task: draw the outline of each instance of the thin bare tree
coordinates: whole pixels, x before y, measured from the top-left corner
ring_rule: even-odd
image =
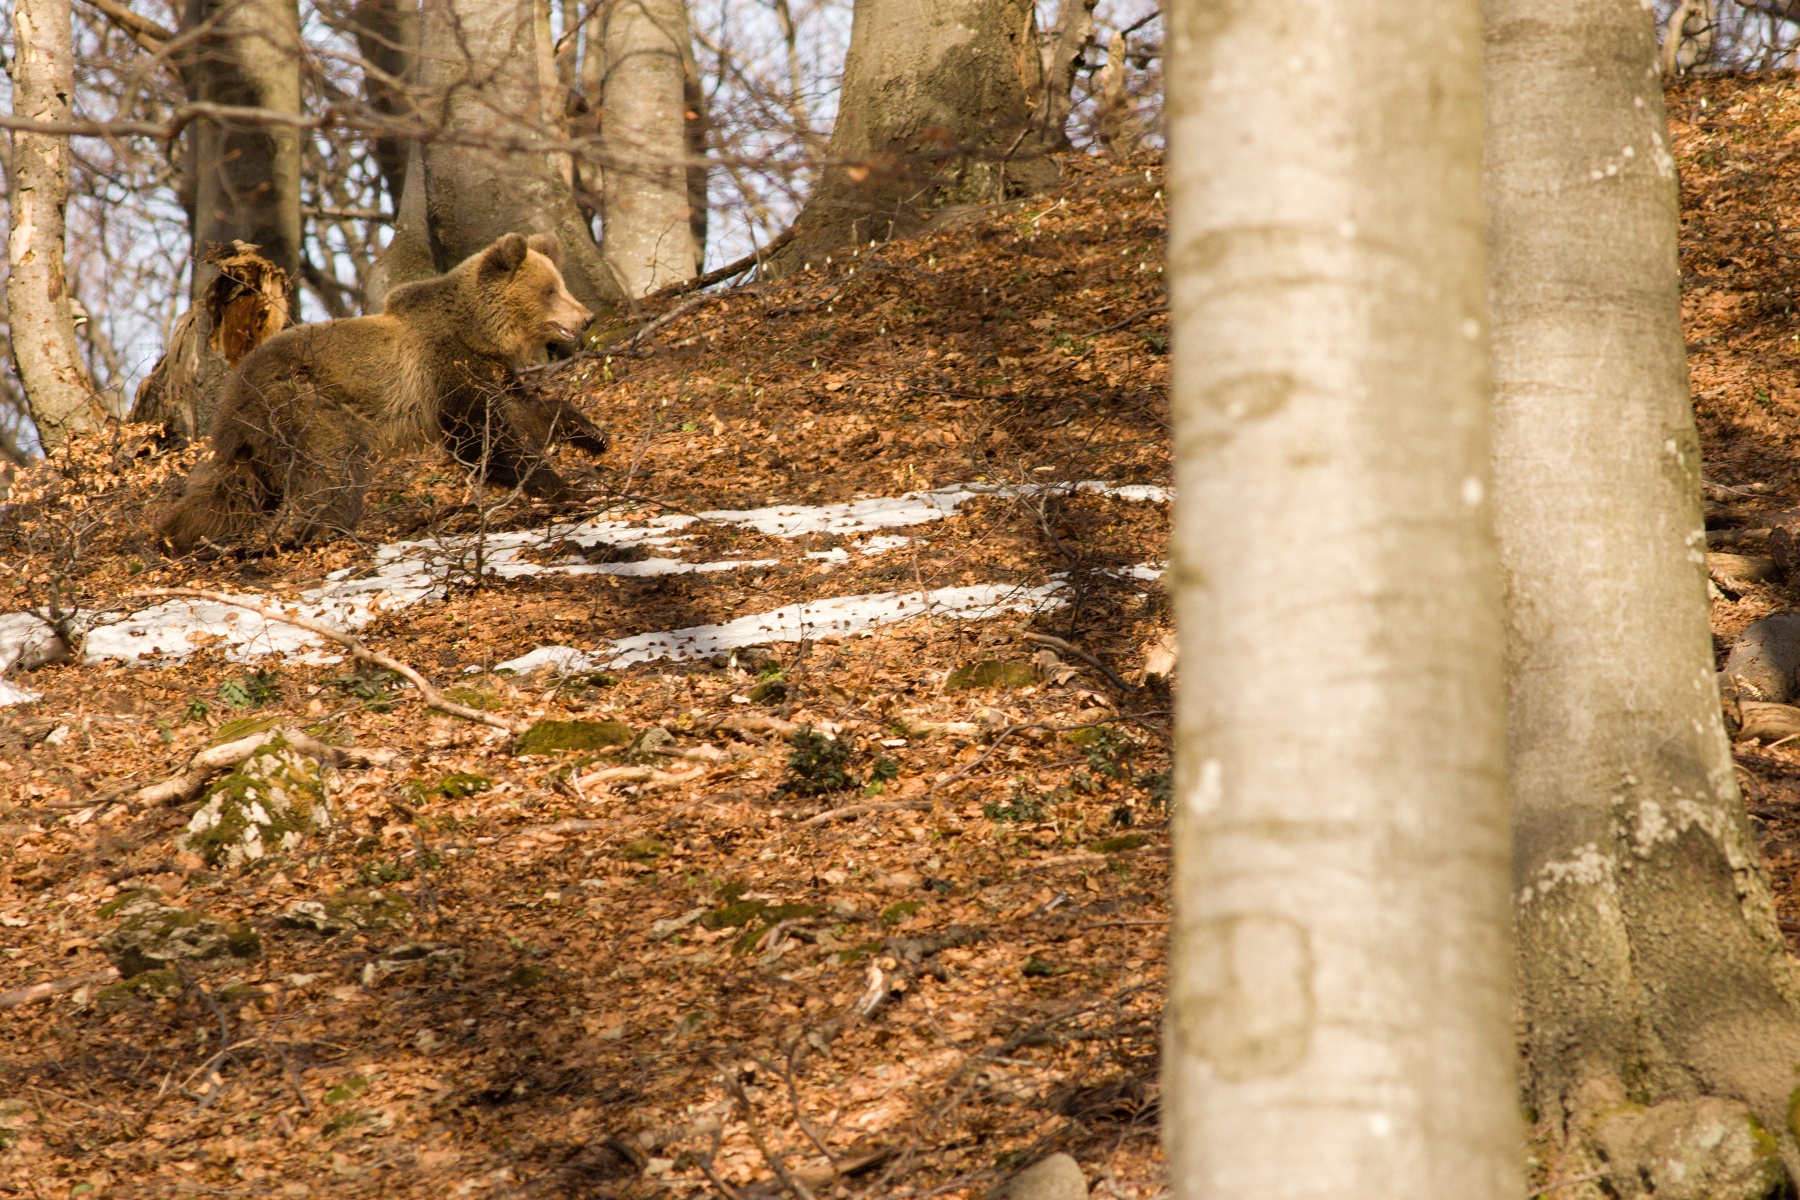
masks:
[[[7,294],[12,354],[43,447],[53,451],[72,433],[104,422],[108,411],[84,367],[76,336],[65,262],[65,213],[71,181],[68,137],[56,134],[19,131],[13,135],[7,178],[10,215]],[[15,0],[13,11],[14,60],[11,64],[13,115],[37,121],[63,124],[71,119],[70,101],[75,91],[72,16],[68,0]]]
[[[635,298],[693,277],[699,270],[702,248],[695,243],[689,174],[690,144],[688,113],[695,112],[689,83],[693,58],[686,5],[680,0],[612,0],[604,7],[602,45],[588,49],[603,54],[599,151],[604,173],[602,210],[604,258],[627,295]]]
[[[1522,1175],[1509,986],[1506,786],[1500,604],[1489,512],[1482,193],[1481,23],[1478,0],[1317,0],[1230,6],[1182,0],[1171,7],[1169,265],[1177,494],[1172,567],[1185,678],[1178,698],[1174,910],[1163,1067],[1169,1179],[1180,1200],[1515,1200]]]

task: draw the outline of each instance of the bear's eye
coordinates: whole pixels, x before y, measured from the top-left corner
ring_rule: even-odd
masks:
[[[556,290],[552,285],[543,289],[543,299],[549,301],[555,299]]]

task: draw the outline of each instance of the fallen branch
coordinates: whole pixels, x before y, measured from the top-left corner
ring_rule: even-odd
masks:
[[[851,804],[816,815],[799,823],[795,828],[799,830],[814,828],[836,820],[852,818],[875,813],[906,810],[915,811],[930,811],[934,806],[934,802],[929,800],[917,800]]]
[[[791,227],[765,245],[731,263],[682,282],[670,285],[644,298],[647,302],[669,298],[708,287],[742,274],[759,265],[771,255],[789,243],[795,235],[795,230]]]
[[[1124,692],[1134,694],[1143,690],[1128,683],[1112,669],[1094,655],[1061,638],[1041,633],[1027,633],[1022,636],[1027,641],[1050,648],[1059,652],[1075,656],[1101,672],[1115,687]]]
[[[127,598],[151,598],[162,597],[203,599],[244,609],[268,620],[286,624],[318,634],[343,646],[357,658],[395,672],[414,684],[428,707],[495,728],[516,736],[529,728],[529,723],[513,721],[491,713],[447,700],[440,691],[411,666],[382,652],[372,650],[355,637],[312,619],[282,612],[249,599],[201,589],[173,588],[154,588],[130,593]]]
[[[801,727],[797,724],[774,716],[761,714],[745,714],[726,717],[714,726],[714,730],[754,737],[759,734],[773,734],[789,738]]]
[[[602,769],[582,776],[574,781],[578,788],[591,784],[630,783],[644,784],[656,788],[675,786],[698,779],[706,773],[704,765],[680,772],[667,772],[646,766],[622,766]]]
[[[51,998],[93,983],[108,982],[119,977],[118,969],[109,967],[104,969],[36,984],[0,993],[0,1011],[11,1009],[41,1000]]]
[[[139,789],[134,798],[136,805],[155,805],[188,799],[198,792],[214,774],[236,767],[278,736],[304,754],[334,766],[349,764],[376,765],[392,760],[397,752],[383,749],[370,750],[331,746],[294,727],[276,726],[230,742],[206,748],[195,754],[186,770],[174,777]]]

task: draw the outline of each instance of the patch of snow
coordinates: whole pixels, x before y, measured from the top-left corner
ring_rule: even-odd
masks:
[[[833,548],[823,551],[806,551],[806,557],[815,560],[835,564],[846,562],[849,558],[848,552],[840,548]]]
[[[609,575],[640,577],[770,567],[780,560],[767,558],[688,562],[678,557],[697,522],[726,524],[784,538],[818,532],[850,535],[920,525],[954,516],[962,504],[979,497],[1086,492],[1133,502],[1166,503],[1170,490],[1154,485],[1110,485],[1098,480],[1071,484],[963,485],[827,505],[775,505],[762,508],[665,515],[645,521],[607,519],[490,534],[478,542],[483,575],[503,580],[543,575]],[[183,658],[202,646],[221,645],[231,661],[248,661],[278,652],[314,662],[339,662],[317,635],[229,606],[199,600],[171,600],[128,615],[94,614],[85,621],[85,663]],[[446,580],[473,572],[478,540],[472,536],[381,545],[368,565],[333,572],[322,587],[308,589],[290,602],[250,596],[348,632],[363,627],[379,615],[443,596]],[[735,630],[744,622],[775,621],[744,645],[787,638],[787,613],[824,633],[821,621],[842,620],[849,630],[917,615],[891,594],[816,603],[745,618],[717,628]],[[21,631],[39,621],[29,613],[0,615],[0,673],[20,659],[6,653],[25,636],[2,623],[12,620]],[[589,552],[602,549],[656,548],[664,553],[636,561],[589,562]],[[866,538],[859,553],[873,557],[909,543],[908,536],[882,535]],[[0,679],[0,708],[36,696]],[[938,600],[933,592],[933,608],[981,607],[976,598]],[[845,549],[808,553],[808,557],[832,563],[848,561]],[[551,562],[529,562],[528,552],[568,548]],[[950,593],[1012,594],[1007,588],[945,589]],[[643,635],[645,639],[679,639],[689,631]]]
[[[883,535],[869,538],[861,545],[860,554],[869,557],[875,557],[909,544],[912,539],[906,536],[892,535]]]
[[[5,707],[34,702],[41,698],[41,693],[28,690],[17,686],[0,677],[0,707]]]
[[[770,642],[793,642],[830,634],[843,635],[928,614],[978,620],[1007,612],[1043,611],[1067,603],[1058,594],[1067,586],[1060,581],[1036,587],[989,585],[938,589],[927,593],[884,593],[841,597],[791,605],[724,623],[633,636],[614,642],[610,649],[588,652],[565,646],[544,647],[495,667],[525,673],[549,664],[565,671],[619,668],[657,659],[689,659]]]
[[[69,650],[53,625],[38,613],[26,611],[0,615],[0,676],[16,667],[27,671],[65,658]],[[32,702],[40,698],[40,694],[0,678],[0,707]]]

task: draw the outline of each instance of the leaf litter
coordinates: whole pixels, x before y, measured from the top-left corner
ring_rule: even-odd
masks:
[[[1066,1149],[1119,1197],[1152,1197],[1164,1186],[1154,1123],[1166,905],[1170,695],[1141,666],[1172,625],[1158,570],[1167,553],[1169,473],[1159,167],[1071,161],[1063,189],[773,284],[752,285],[670,323],[644,354],[575,360],[541,376],[614,431],[612,454],[558,463],[590,498],[551,506],[481,492],[434,454],[382,464],[359,539],[205,563],[167,561],[150,544],[147,518],[193,458],[126,426],[16,480],[0,535],[0,611],[38,611],[81,653],[6,676],[40,698],[0,712],[0,989],[102,976],[0,1015],[0,1184],[94,1195],[595,1196],[777,1194],[786,1176],[820,1196],[979,1196],[1043,1153]],[[334,819],[289,848],[209,862],[177,845],[200,802],[135,807],[135,790],[174,774],[246,715],[334,746],[396,750],[319,771]],[[339,623],[479,709],[548,731],[537,744],[429,710],[398,676],[333,661],[336,649],[241,611],[129,601],[133,590],[173,585],[229,592]],[[174,960],[164,975],[104,983],[118,897],[153,887],[161,905],[255,935],[256,956]],[[1027,640],[1026,633],[1065,639],[1121,678]]]

